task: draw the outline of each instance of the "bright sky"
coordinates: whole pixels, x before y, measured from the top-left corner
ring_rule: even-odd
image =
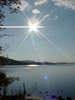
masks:
[[[0,31],[1,34],[6,33],[10,35],[14,35],[11,37],[4,37],[0,39],[0,45],[4,45],[2,46],[8,45],[9,48],[8,48],[7,52],[9,57],[14,59],[21,60],[26,60],[45,61],[51,61],[56,62],[67,61],[71,61],[75,62],[75,0],[37,0],[21,0],[22,4],[21,7],[21,11],[18,13],[16,13],[10,14],[7,8],[3,9],[6,13],[6,17],[3,23],[6,26],[13,26],[13,28],[8,28],[2,31]],[[29,26],[30,25],[27,19],[28,17],[31,22],[31,26]],[[38,26],[33,25],[34,22],[34,25],[36,22],[37,20]],[[27,28],[20,28],[23,26],[27,26],[29,27]],[[18,28],[14,28],[14,26],[18,26]],[[16,7],[14,4],[12,7]],[[41,25],[42,27],[42,28],[40,27]],[[31,30],[31,31],[28,30],[32,29]],[[30,31],[29,32],[29,33],[26,32]],[[2,54],[5,55],[5,54],[6,53]],[[40,24],[39,22],[40,20]],[[32,28],[32,24],[33,26]]]

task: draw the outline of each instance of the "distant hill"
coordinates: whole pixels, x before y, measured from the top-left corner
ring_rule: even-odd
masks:
[[[4,57],[0,56],[0,65],[23,65],[25,63],[23,62],[11,59]]]
[[[58,65],[63,64],[61,65],[66,64],[75,64],[75,63],[72,63],[60,62],[55,63],[51,62],[37,62],[29,60],[21,61],[19,61],[8,58],[1,56],[0,57],[0,65],[32,65],[30,64],[39,65]]]
[[[24,65],[35,64],[40,65],[41,63],[40,62],[30,61],[26,60],[28,61],[19,61],[8,58],[1,56],[0,57],[0,65]]]

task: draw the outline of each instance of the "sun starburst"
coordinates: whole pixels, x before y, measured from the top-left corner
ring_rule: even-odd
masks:
[[[39,32],[41,28],[42,28],[46,27],[39,24],[41,24],[39,20],[35,17],[30,18],[30,19],[26,16],[27,21],[25,22],[27,22],[27,26],[24,27],[27,28],[27,32],[25,34],[24,42],[26,40],[28,36],[32,33],[35,33],[38,37],[42,36],[39,34],[42,32]]]
[[[40,28],[44,28],[44,26],[41,26],[38,19],[34,17],[32,17],[32,18],[28,20],[28,27],[30,31],[31,33],[31,31],[38,32],[38,31]]]
[[[30,31],[34,31],[37,32],[38,26],[35,24],[31,24],[33,23],[29,24]]]

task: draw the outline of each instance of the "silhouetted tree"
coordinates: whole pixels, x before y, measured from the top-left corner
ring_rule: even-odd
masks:
[[[8,7],[10,13],[16,12],[20,11],[20,6],[18,6],[22,4],[21,3],[20,1],[22,0],[0,0],[0,26],[3,26],[2,22],[4,21],[5,16],[5,12],[2,10],[6,7]],[[5,36],[9,36],[6,34],[0,34],[0,38]],[[14,4],[19,5],[15,8],[11,6],[13,5],[14,5]],[[4,29],[2,28],[0,28],[0,31]]]
[[[18,6],[22,4],[21,3],[20,1],[22,0],[0,0],[0,26],[3,26],[2,22],[4,21],[5,16],[5,12],[2,10],[6,7],[8,7],[10,13],[16,12],[20,11],[20,6]],[[13,35],[4,34],[0,33],[0,38],[7,36],[11,36]],[[0,54],[1,54],[3,50],[3,46],[0,45]],[[12,5],[15,5],[13,4],[19,5],[15,8],[13,8]],[[4,29],[0,27],[0,31],[4,30]]]
[[[2,46],[0,46],[0,54],[2,54]]]
[[[3,90],[3,96],[6,96],[8,85],[12,83],[19,78],[9,77],[7,77],[5,73],[1,72],[0,73],[0,90]]]
[[[0,44],[0,55],[2,55],[2,53],[7,51],[8,47],[8,45],[1,46]]]
[[[67,97],[67,100],[72,100],[72,98],[71,97]]]
[[[5,16],[5,12],[3,10],[4,7],[8,7],[10,11],[10,13],[19,11],[20,9],[20,7],[18,6],[15,8],[12,7],[13,4],[20,5],[21,5],[21,1],[20,3],[21,0],[0,0],[0,25],[2,25],[1,22],[4,21]]]

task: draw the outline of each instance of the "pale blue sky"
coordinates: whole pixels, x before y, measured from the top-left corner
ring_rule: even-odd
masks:
[[[5,25],[15,25],[20,26],[27,25],[25,20],[27,19],[24,17],[24,13],[31,19],[32,17],[36,17],[38,19],[40,16],[41,18],[46,17],[46,19],[41,22],[41,26],[42,25],[46,27],[42,29],[38,29],[47,37],[46,39],[42,37],[40,38],[34,33],[36,32],[31,32],[31,33],[28,37],[24,42],[22,42],[24,39],[25,34],[28,29],[6,29],[2,31],[0,31],[1,34],[5,33],[13,35],[12,37],[5,37],[0,39],[0,44],[4,45],[7,44],[8,44],[9,48],[7,51],[7,52],[9,56],[10,57],[14,59],[21,60],[25,60],[50,61],[56,62],[65,61],[74,61],[75,63],[75,5],[73,5],[72,6],[73,2],[75,4],[75,2],[74,0],[70,1],[69,0],[65,0],[65,4],[63,1],[64,0],[60,0],[60,2],[57,0],[26,0],[25,4],[20,7],[22,8],[21,12],[14,14],[10,14],[7,8],[4,9],[4,10],[6,13],[6,17],[3,23]],[[29,5],[24,5],[27,3]],[[32,38],[34,40],[31,40],[31,36]],[[25,2],[23,0],[21,1]],[[52,43],[50,42],[51,40],[52,42]]]

